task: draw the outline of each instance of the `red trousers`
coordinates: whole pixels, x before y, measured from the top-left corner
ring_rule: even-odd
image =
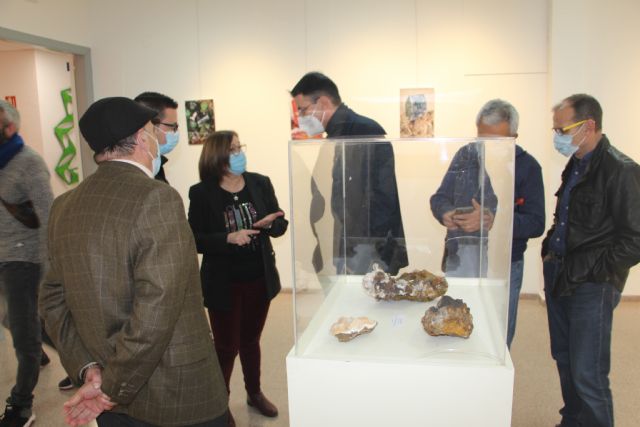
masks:
[[[264,277],[250,282],[236,282],[232,284],[232,306],[230,311],[218,310],[209,310],[210,321],[215,343],[216,351],[228,391],[235,359],[239,352],[244,377],[245,387],[248,394],[252,395],[260,392],[260,366],[261,360],[260,339],[268,313],[270,302],[267,298]]]

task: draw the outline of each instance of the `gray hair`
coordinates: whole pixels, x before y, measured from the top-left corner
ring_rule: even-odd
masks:
[[[3,113],[3,124],[13,123],[16,127],[19,131],[20,125],[20,115],[18,111],[13,107],[13,105],[3,100],[0,100],[0,113]]]
[[[119,141],[114,145],[107,147],[100,152],[94,154],[94,159],[96,163],[100,163],[107,160],[116,159],[128,156],[134,153],[137,142],[136,138],[137,132],[134,134],[124,138]]]
[[[516,135],[518,130],[519,120],[519,115],[516,109],[508,102],[501,99],[494,99],[489,101],[482,107],[477,116],[476,121],[477,127],[481,122],[490,126],[505,122],[509,123],[511,135]]]

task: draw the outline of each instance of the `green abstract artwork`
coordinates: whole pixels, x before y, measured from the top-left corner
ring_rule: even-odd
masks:
[[[71,88],[60,91],[65,112],[65,116],[57,125],[54,129],[55,135],[62,149],[62,154],[55,168],[56,173],[66,184],[70,185],[79,182],[79,176],[76,167],[71,167],[71,163],[76,155],[76,148],[69,135],[74,126],[74,118],[70,108],[72,101]]]

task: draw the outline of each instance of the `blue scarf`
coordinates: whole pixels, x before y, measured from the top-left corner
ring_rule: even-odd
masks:
[[[0,144],[0,169],[4,168],[16,154],[20,152],[24,145],[23,139],[16,133],[8,140],[4,143]]]

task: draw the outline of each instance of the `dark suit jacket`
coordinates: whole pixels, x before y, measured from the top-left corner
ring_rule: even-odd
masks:
[[[393,149],[390,143],[386,141],[365,144],[357,141],[358,137],[383,138],[386,132],[378,123],[369,118],[359,115],[342,103],[328,122],[326,130],[328,138],[354,139],[353,143],[337,144],[333,172],[331,207],[335,222],[334,235],[334,259],[353,256],[353,248],[360,243],[373,243],[376,247],[377,256],[386,263],[390,274],[397,274],[399,269],[408,265],[395,171],[395,163]],[[368,271],[352,271],[353,274],[364,274]]]
[[[228,232],[225,227],[224,214],[224,191],[216,182],[200,182],[190,188],[189,194],[190,202],[188,218],[194,235],[198,252],[203,254],[201,276],[205,306],[211,309],[226,310],[231,309],[231,297],[230,266],[234,258],[233,246],[226,241]],[[267,298],[272,299],[280,292],[281,285],[270,237],[278,237],[284,234],[288,226],[288,221],[280,216],[273,222],[270,230],[263,230],[259,235],[264,266],[264,276],[266,284]],[[256,173],[244,172],[243,177],[259,219],[271,213],[281,211],[272,185],[268,177]]]
[[[182,426],[214,419],[227,411],[228,397],[201,302],[197,257],[193,237],[185,217],[183,203],[178,193],[169,186],[151,178],[134,165],[110,160],[99,165],[98,170],[74,189],[58,197],[52,207],[49,224],[50,270],[40,292],[40,308],[48,333],[55,343],[66,371],[77,382],[80,369],[90,362],[97,362],[104,368],[102,389],[117,405],[114,410],[151,424],[166,426]]]

